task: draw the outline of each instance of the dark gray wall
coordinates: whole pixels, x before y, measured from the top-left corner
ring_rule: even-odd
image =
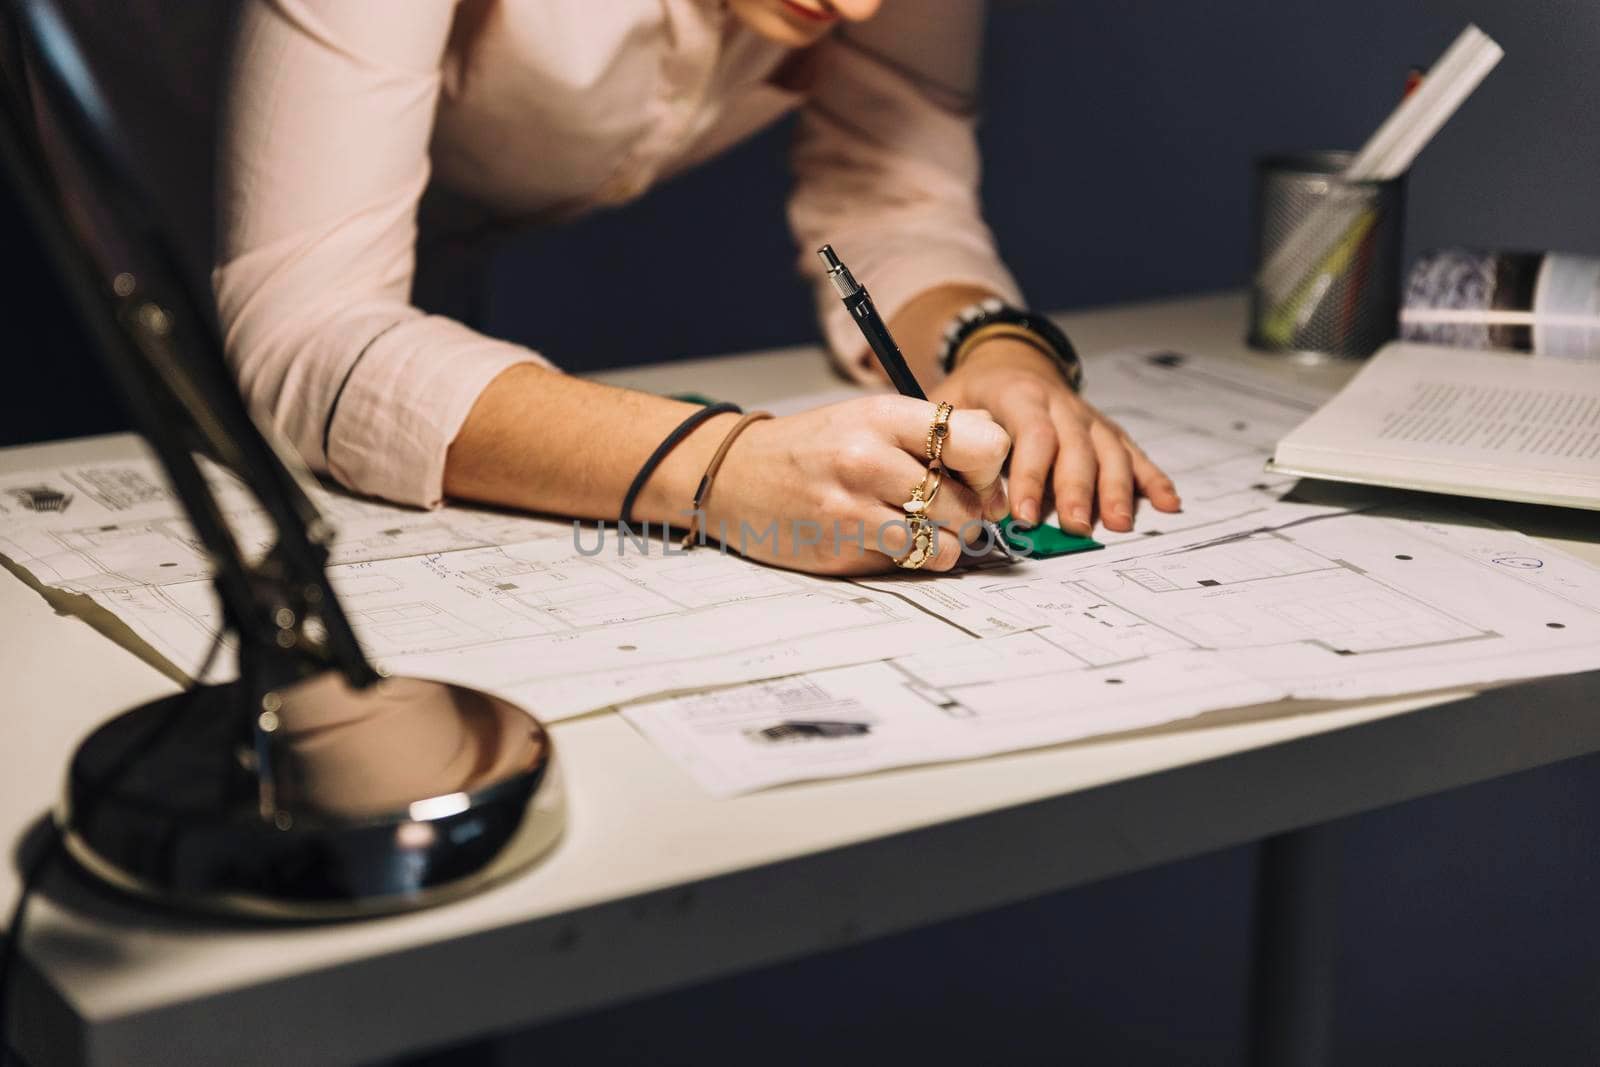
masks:
[[[1001,5],[993,18],[989,54],[986,200],[1006,252],[1041,304],[1066,307],[1237,284],[1247,277],[1252,159],[1266,150],[1357,147],[1397,103],[1406,67],[1430,63],[1467,21],[1475,21],[1505,46],[1508,55],[1422,156],[1409,182],[1411,248],[1459,243],[1600,251],[1600,126],[1589,113],[1600,96],[1600,5],[1591,1],[1357,0],[1192,4],[1094,1]]]
[[[1284,0],[1205,4],[1147,0],[999,0],[991,14],[985,83],[985,203],[1003,251],[1039,307],[1066,308],[1237,285],[1247,278],[1252,159],[1267,150],[1358,146],[1397,102],[1407,67],[1431,62],[1467,21],[1476,21],[1504,45],[1508,56],[1423,155],[1410,182],[1411,249],[1450,244],[1600,251],[1600,121],[1600,5],[1591,0]],[[511,239],[499,260],[488,323],[493,330],[538,347],[568,366],[595,367],[809,340],[815,336],[809,301],[794,280],[795,251],[783,221],[786,131],[780,129],[636,204],[557,233]],[[701,313],[675,258],[688,245],[720,265],[725,295],[714,318]],[[585,309],[576,315],[549,316],[552,307]],[[607,314],[613,302],[627,306],[629,315]]]
[[[1411,183],[1411,248],[1466,242],[1491,247],[1559,248],[1600,253],[1600,125],[1591,114],[1600,98],[1600,5],[1590,0],[1253,0],[1219,5],[1150,0],[993,0],[985,81],[985,204],[1003,250],[1039,307],[1066,308],[1235,285],[1247,277],[1252,158],[1267,150],[1358,145],[1395,103],[1406,67],[1431,61],[1467,20],[1475,20],[1505,45],[1508,57],[1420,159]],[[795,250],[783,220],[787,130],[781,127],[633,205],[554,232],[515,234],[504,240],[489,282],[486,327],[581,369],[811,340],[816,336],[809,297],[794,279]],[[209,220],[210,142],[222,30],[238,0],[62,0],[86,35],[185,235],[185,247],[203,278]],[[679,259],[688,246],[718,265],[725,296],[715,317],[701,312]],[[0,438],[21,441],[53,430],[32,417]]]

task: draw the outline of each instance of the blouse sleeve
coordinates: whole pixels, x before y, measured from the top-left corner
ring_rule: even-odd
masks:
[[[885,23],[899,11],[891,7],[858,31],[836,36],[818,47],[807,104],[802,112],[793,153],[796,182],[789,204],[790,223],[801,248],[801,271],[813,282],[820,320],[831,352],[847,373],[861,381],[874,378],[871,359],[860,335],[822,271],[814,249],[831,242],[887,319],[922,292],[947,284],[972,285],[1019,304],[1022,298],[1015,281],[1000,259],[978,203],[980,168],[973,109],[983,4],[977,0],[930,0],[929,4],[907,5],[903,23]]]
[[[451,320],[425,314],[410,304],[420,197],[429,179],[428,147],[441,80],[440,66],[457,5],[446,0],[407,2],[401,15],[392,0],[248,0],[238,31],[221,141],[218,251],[212,277],[228,358],[252,410],[289,440],[311,465],[358,491],[420,506],[440,504],[446,453],[480,392],[508,366],[543,359],[523,348],[484,337]]]

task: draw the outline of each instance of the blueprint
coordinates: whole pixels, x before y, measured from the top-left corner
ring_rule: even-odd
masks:
[[[1156,352],[1129,352],[1093,365],[1094,398],[1175,478],[1185,501],[1182,514],[1166,515],[1141,506],[1131,534],[1096,533],[1106,549],[1006,568],[861,580],[860,584],[903,600],[975,637],[976,642],[878,664],[628,706],[623,714],[712,791],[729,794],[795,781],[977,756],[1148,727],[1216,710],[1289,700],[1347,700],[1451,688],[1600,668],[1600,570],[1541,543],[1461,514],[1395,506],[1396,494],[1341,492],[1322,499],[1297,499],[1295,479],[1261,472],[1275,442],[1319,406],[1324,395],[1302,387],[1266,385],[1229,364]]]
[[[919,597],[921,604],[971,628],[974,620],[1004,620],[1010,630],[964,646],[894,658],[886,663],[629,706],[623,713],[713,792],[728,794],[795,781],[1009,751],[1152,726],[1210,711],[1287,700],[1341,700],[1435,690],[1600,668],[1600,571],[1521,535],[1455,518],[1377,509],[1294,519],[1276,530],[1238,519],[1214,538],[1183,545],[1155,539],[1116,559],[1041,562],[1022,569],[970,573],[957,580],[961,594]]]
[[[318,489],[316,500],[337,531],[328,570],[335,591],[368,657],[383,670],[469,684],[498,693],[552,721],[641,697],[832,667],[971,641],[970,637],[898,598],[863,588],[754,565],[716,551],[666,552],[660,543],[576,533],[573,524],[463,507],[417,512]],[[79,594],[106,610],[176,674],[201,662],[222,621],[202,550],[153,464],[147,462],[29,472],[0,479],[0,553],[37,585],[58,594]],[[211,477],[241,545],[257,553],[269,547],[267,522],[248,494],[227,475],[213,469]]]
[[[74,466],[0,476],[0,554],[38,586],[59,594],[77,594],[112,612],[154,655],[169,663],[177,676],[202,660],[220,623],[205,553],[155,462],[143,461]],[[570,538],[569,526],[488,509],[455,508],[431,512],[395,507],[327,490],[313,489],[314,500],[338,533],[329,558],[336,572],[340,566],[448,552],[540,538]],[[234,478],[208,463],[203,467],[242,551],[254,556],[270,548],[269,522],[252,497]]]
[[[1317,496],[1261,468],[1274,442],[1320,404],[1322,395],[1299,386],[1266,385],[1225,362],[1131,351],[1090,363],[1092,394],[1176,478],[1186,506],[1177,516],[1141,509],[1131,534],[1103,534],[1101,551],[939,575],[899,573],[856,582],[805,577],[704,549],[685,552],[577,532],[572,523],[464,506],[417,512],[318,488],[315,499],[336,529],[329,578],[369,657],[384,670],[470,684],[506,696],[549,720],[615,707],[711,790],[727,794],[798,780],[975,756],[1154,726],[1221,709],[1292,700],[1344,700],[1485,684],[1600,667],[1600,571],[1545,544],[1460,514],[1422,508],[1400,495],[1351,490]],[[105,632],[181,676],[201,661],[220,622],[204,556],[156,465],[139,461],[0,474],[0,557],[61,609],[115,620]],[[219,499],[247,552],[268,548],[269,527],[250,494],[225,473],[210,472]]]
[[[790,674],[970,642],[966,635],[889,595],[752,564],[709,549],[665,556],[657,543],[650,553],[578,555],[569,537],[495,548],[351,565],[334,569],[335,586],[369,655],[390,671],[479,686],[515,700],[547,719],[558,719],[649,696]]]

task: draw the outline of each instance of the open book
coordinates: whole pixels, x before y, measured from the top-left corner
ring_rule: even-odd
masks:
[[[1394,343],[1381,350],[1337,396],[1280,442],[1268,469],[1299,476],[1441,493],[1600,510],[1600,365],[1533,356],[1464,350],[1423,344]]]

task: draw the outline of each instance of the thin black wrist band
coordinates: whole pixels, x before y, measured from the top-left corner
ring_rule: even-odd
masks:
[[[742,414],[742,409],[736,404],[721,402],[702,407],[691,414],[668,435],[645,461],[633,480],[625,496],[620,510],[619,525],[631,525],[632,512],[638,496],[651,475],[668,454],[685,438],[704,422],[718,415],[726,413]]]

